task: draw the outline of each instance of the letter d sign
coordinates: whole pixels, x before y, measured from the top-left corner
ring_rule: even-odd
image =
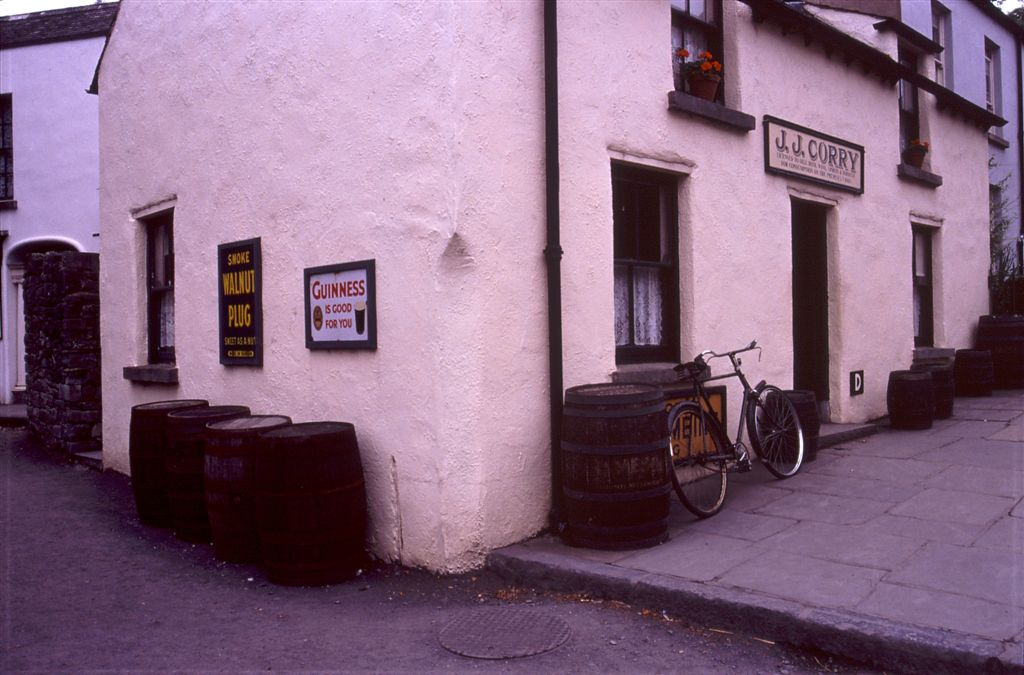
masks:
[[[860,371],[854,371],[850,372],[850,396],[856,396],[864,393],[864,375],[862,370]]]

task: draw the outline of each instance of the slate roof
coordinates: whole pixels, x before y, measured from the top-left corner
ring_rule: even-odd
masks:
[[[119,7],[118,2],[105,2],[103,3],[0,18],[0,48],[4,49],[46,43],[108,35]]]

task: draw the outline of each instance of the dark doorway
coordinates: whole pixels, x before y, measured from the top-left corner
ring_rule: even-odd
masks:
[[[807,202],[792,201],[793,313],[794,375],[794,389],[814,391],[820,407],[826,413],[829,395],[828,289],[827,244],[827,207]]]

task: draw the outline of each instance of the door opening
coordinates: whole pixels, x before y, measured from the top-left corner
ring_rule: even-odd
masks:
[[[806,202],[792,201],[793,318],[794,389],[815,391],[822,422],[829,420],[829,335],[828,316],[827,215],[828,207]]]

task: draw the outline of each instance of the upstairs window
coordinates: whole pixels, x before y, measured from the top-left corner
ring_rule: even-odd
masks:
[[[943,49],[934,55],[934,81],[943,86],[952,89],[953,85],[950,59],[951,55],[949,44],[951,37],[951,18],[949,10],[936,2],[932,2],[932,40]]]
[[[614,290],[616,357],[617,363],[679,361],[678,337],[679,305],[678,297],[677,200],[678,180],[670,174],[622,166],[612,166],[614,246]]]
[[[0,95],[0,200],[13,200],[14,196],[13,185],[13,131],[12,100],[10,94]]]
[[[986,107],[988,111],[998,115],[1001,114],[1000,87],[1000,58],[998,46],[986,39],[985,42],[985,76],[986,98]]]
[[[721,0],[671,0],[672,16],[672,38],[673,72],[677,90],[686,91],[685,78],[678,60],[675,56],[680,49],[685,49],[690,55],[686,61],[696,60],[697,56],[706,51],[711,52],[715,59],[723,64],[723,46],[721,19]],[[719,86],[717,97],[721,100],[723,87]]]
[[[175,363],[174,336],[174,265],[173,242],[173,210],[168,210],[143,220],[147,239],[147,304],[148,354],[150,363]]]
[[[905,152],[910,146],[912,140],[920,139],[920,125],[918,91],[917,87],[912,83],[906,80],[900,80],[899,85],[900,142],[900,150]],[[901,47],[899,51],[899,63],[904,66],[916,72],[918,68],[917,55]]]

